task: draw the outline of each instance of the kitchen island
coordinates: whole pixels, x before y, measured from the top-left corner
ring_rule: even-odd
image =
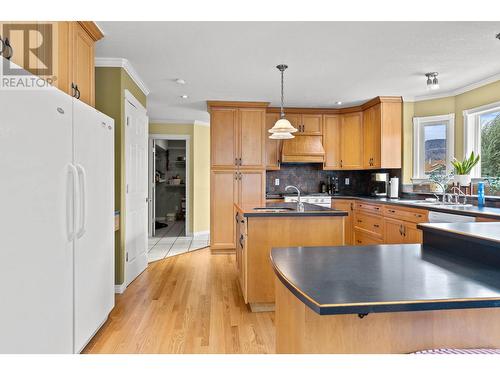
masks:
[[[251,205],[235,205],[236,210],[237,236],[236,262],[239,278],[239,282],[245,302],[250,305],[253,312],[274,310],[275,295],[274,286],[274,274],[269,260],[271,248],[275,247],[298,246],[337,246],[344,245],[344,218],[347,214],[346,212],[304,203],[304,212],[297,211],[297,203],[269,203],[262,207]]]
[[[499,239],[481,237],[490,255],[488,262],[483,261],[483,247],[476,245],[476,258],[472,259],[470,254],[454,254],[452,249],[443,249],[426,245],[424,231],[424,244],[382,245],[351,247],[302,247],[272,248],[271,260],[276,277],[276,353],[407,353],[425,349],[445,348],[500,348],[500,272],[497,261],[492,263],[491,244]],[[490,234],[500,224],[482,223],[489,226]],[[440,227],[433,225],[433,235]],[[452,223],[444,229],[449,233]]]

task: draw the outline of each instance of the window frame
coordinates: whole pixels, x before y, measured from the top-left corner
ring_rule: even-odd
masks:
[[[454,112],[449,114],[433,116],[415,117],[413,119],[413,174],[412,181],[418,183],[428,181],[428,175],[425,174],[424,169],[424,154],[425,150],[423,149],[424,139],[424,126],[435,123],[444,123],[446,126],[446,169],[447,173],[451,173],[451,164],[454,154],[454,140],[455,116]]]
[[[497,112],[500,112],[500,102],[496,102],[469,109],[463,111],[463,119],[464,123],[463,132],[463,144],[464,156],[468,156],[473,150],[475,154],[481,154],[481,146],[480,137],[481,133],[480,116],[486,114]],[[475,182],[480,181],[483,179],[481,175],[481,161],[471,170],[471,176]]]

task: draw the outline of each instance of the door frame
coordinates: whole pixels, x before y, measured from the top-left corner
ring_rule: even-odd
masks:
[[[149,134],[149,143],[150,145],[152,140],[184,140],[186,143],[186,179],[185,183],[186,203],[186,217],[185,221],[186,231],[186,236],[191,236],[190,219],[190,183],[191,185],[190,176],[190,147],[191,135],[181,135],[163,134],[155,133],[153,134]],[[148,185],[148,192],[151,193],[152,191],[152,182],[154,178],[154,173],[151,168],[148,168],[149,172]],[[154,197],[149,196],[149,199],[153,199],[154,202]],[[155,218],[150,217],[149,220],[154,220]],[[148,151],[152,154],[152,148]],[[155,212],[155,209],[150,211]]]
[[[127,253],[127,217],[127,196],[126,189],[128,182],[127,167],[126,163],[127,137],[126,124],[128,115],[127,106],[127,101],[146,116],[148,127],[149,128],[149,120],[146,108],[139,101],[129,90],[125,89],[124,92],[124,97],[122,98],[123,108],[123,117],[121,126],[122,128],[122,139],[123,139],[121,156],[123,161],[124,168],[122,172],[121,188],[121,215],[120,213],[121,220],[120,227],[125,228],[125,232],[122,238],[126,241],[123,245],[125,251],[123,255],[124,270],[123,275],[123,282],[122,286],[124,291],[133,280],[128,281],[128,274],[129,270],[127,269],[128,263],[126,259]],[[146,260],[146,269],[148,265],[147,258]],[[146,252],[148,250],[146,241]],[[146,132],[149,133],[149,129],[146,129]],[[146,237],[148,235],[146,227]]]

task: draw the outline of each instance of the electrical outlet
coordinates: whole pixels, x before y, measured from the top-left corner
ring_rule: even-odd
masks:
[[[279,178],[276,178],[274,182],[275,186],[279,186],[280,185],[280,181]]]
[[[345,178],[345,185],[349,185],[350,183],[350,179],[349,178]]]

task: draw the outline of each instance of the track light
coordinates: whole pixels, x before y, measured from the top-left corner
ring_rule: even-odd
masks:
[[[436,72],[429,72],[431,73],[426,73],[425,75],[427,78],[427,82],[426,80],[428,90],[435,90],[439,89],[439,85],[438,78],[437,79],[438,73]]]

